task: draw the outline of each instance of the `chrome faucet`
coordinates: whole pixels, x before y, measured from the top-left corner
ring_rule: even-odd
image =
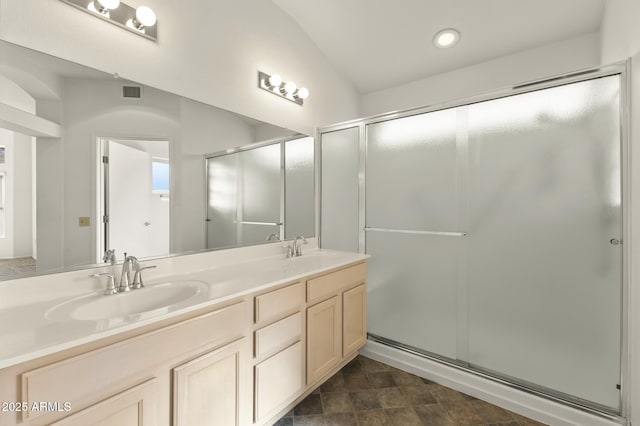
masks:
[[[295,256],[302,256],[302,249],[301,244],[298,243],[298,240],[302,240],[302,244],[307,244],[307,240],[303,236],[299,236],[295,238],[295,239],[292,246],[292,255]]]
[[[131,288],[130,284],[131,282],[131,275],[132,268],[137,262],[137,258],[133,256],[128,256],[124,252],[125,258],[123,263],[121,275],[120,282],[118,290],[120,292],[128,292]]]
[[[131,284],[131,288],[134,289],[139,289],[144,287],[144,284],[142,278],[142,271],[149,269],[153,269],[157,267],[154,265],[143,267],[140,266],[140,263],[136,262],[133,266],[134,266],[135,272],[134,276],[133,281]]]
[[[113,273],[97,273],[89,276],[89,277],[94,278],[108,277],[109,279],[106,290],[105,290],[104,294],[107,295],[111,295],[116,294],[118,293],[118,289],[115,284],[115,279]]]
[[[96,273],[89,276],[93,278],[97,278],[108,277],[109,279],[104,295],[111,295],[123,292],[127,292],[133,289],[139,289],[145,287],[142,278],[142,271],[157,267],[154,265],[145,267],[141,267],[136,256],[128,256],[124,253],[125,259],[122,266],[122,270],[119,285],[116,284],[114,273]],[[110,249],[105,252],[103,259],[106,262],[110,262],[113,266],[115,263],[115,251]],[[132,273],[134,273],[132,280]]]
[[[110,265],[115,265],[116,263],[115,249],[109,249],[107,250],[106,250],[103,256],[103,262],[108,263],[112,264]]]

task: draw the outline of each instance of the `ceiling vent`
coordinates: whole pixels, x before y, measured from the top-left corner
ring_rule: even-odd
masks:
[[[122,86],[122,94],[123,98],[137,99],[141,99],[142,93],[142,87],[140,86],[132,86],[124,85],[126,86]]]

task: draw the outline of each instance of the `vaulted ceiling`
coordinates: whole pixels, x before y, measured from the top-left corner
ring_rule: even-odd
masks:
[[[310,37],[333,64],[363,94],[395,86],[455,69],[546,44],[599,31],[606,0],[271,0],[292,17]],[[444,28],[454,28],[461,32],[460,43],[449,49],[437,49],[432,42],[435,33]]]

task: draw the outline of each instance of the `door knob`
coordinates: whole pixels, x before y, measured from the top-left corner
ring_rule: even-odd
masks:
[[[618,239],[617,239],[614,238],[610,240],[610,244],[614,245],[618,245],[622,243],[622,241]]]
[[[144,226],[148,226],[147,227],[151,225],[151,223],[149,222],[144,222]]]

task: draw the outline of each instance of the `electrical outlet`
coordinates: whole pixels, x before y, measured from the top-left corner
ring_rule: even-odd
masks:
[[[79,217],[79,226],[84,227],[90,226],[90,217]]]

